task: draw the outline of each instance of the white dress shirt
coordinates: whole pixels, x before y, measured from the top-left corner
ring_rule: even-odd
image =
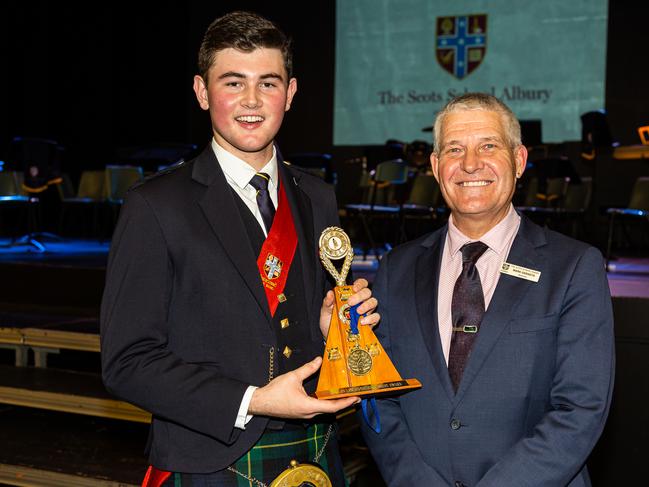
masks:
[[[267,233],[256,199],[257,190],[248,183],[257,172],[254,168],[244,161],[233,155],[220,146],[216,141],[212,139],[212,148],[228,183],[240,197],[255,217],[266,237]],[[259,172],[268,174],[270,178],[268,189],[272,203],[277,209],[278,203],[278,172],[276,150],[273,146],[273,154],[271,158]],[[246,390],[242,399],[234,427],[245,430],[245,426],[253,417],[247,413],[253,394],[257,387],[250,385]]]

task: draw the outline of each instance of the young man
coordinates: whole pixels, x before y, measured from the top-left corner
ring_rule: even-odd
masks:
[[[431,165],[451,212],[447,227],[393,250],[382,262],[373,290],[380,303],[382,319],[376,333],[402,375],[419,377],[423,389],[402,396],[377,402],[383,432],[378,435],[364,425],[363,434],[388,485],[399,486],[591,486],[585,462],[602,431],[610,404],[614,367],[614,344],[611,302],[602,256],[596,249],[536,225],[516,212],[511,203],[517,180],[525,170],[527,151],[521,143],[519,123],[509,108],[491,95],[469,93],[453,100],[439,113],[434,124],[435,144]]]
[[[296,80],[292,78],[289,40],[272,22],[253,14],[238,11],[216,19],[208,28],[199,52],[199,73],[193,81],[198,104],[211,115],[213,134],[211,144],[195,159],[166,174],[157,176],[129,192],[114,236],[101,316],[103,373],[106,387],[115,394],[153,413],[148,450],[152,467],[147,478],[153,484],[165,479],[169,485],[248,485],[248,477],[268,484],[295,459],[301,463],[318,460],[336,486],[345,483],[330,417],[312,419],[323,413],[332,414],[353,404],[358,398],[323,401],[312,398],[333,303],[325,272],[317,257],[319,236],[324,228],[338,224],[336,200],[330,188],[319,180],[283,163],[273,141],[296,92]],[[379,318],[366,281],[358,280],[349,304],[362,303],[358,311],[368,313],[364,324],[375,324]]]

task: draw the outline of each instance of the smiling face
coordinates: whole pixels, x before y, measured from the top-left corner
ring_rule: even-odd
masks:
[[[448,112],[444,117],[438,146],[440,151],[431,155],[432,170],[439,183],[444,199],[452,212],[454,224],[466,235],[472,238],[479,238],[507,215],[514,192],[516,180],[524,171],[527,155],[525,147],[521,145],[512,148],[507,137],[503,117],[500,112],[479,109]]]
[[[296,79],[288,79],[281,50],[272,48],[259,48],[247,53],[229,47],[215,53],[207,82],[200,76],[194,77],[194,90],[201,108],[209,111],[215,140],[224,149],[248,163],[258,171],[271,159],[273,152],[273,140],[281,125],[285,113],[289,108],[297,87]]]

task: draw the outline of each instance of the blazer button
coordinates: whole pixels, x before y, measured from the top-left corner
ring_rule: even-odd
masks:
[[[454,484],[455,487],[465,487],[465,486],[462,482],[458,481],[455,481]]]
[[[451,428],[454,430],[458,430],[461,426],[461,424],[459,420],[457,419],[453,419],[450,424]]]

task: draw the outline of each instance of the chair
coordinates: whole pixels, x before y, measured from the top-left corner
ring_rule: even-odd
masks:
[[[409,170],[407,165],[401,158],[382,162],[376,166],[369,188],[369,203],[353,204],[346,204],[345,209],[350,213],[358,215],[361,221],[368,244],[378,258],[378,253],[371,227],[372,222],[377,215],[389,218],[396,218],[400,213],[400,199],[396,193],[395,188],[404,186],[408,181]],[[368,254],[364,250],[364,257]],[[388,228],[386,235],[390,233]]]
[[[549,201],[550,206],[519,208],[529,214],[542,216],[544,219],[544,224],[550,227],[554,227],[554,223],[558,224],[556,230],[566,233],[568,229],[567,223],[569,223],[569,232],[574,238],[578,238],[580,225],[583,223],[583,219],[586,212],[590,205],[592,194],[592,177],[581,177],[579,181],[572,181],[569,179],[558,178],[548,181],[548,193],[558,195],[562,193],[564,195],[550,200]]]
[[[106,200],[112,204],[121,205],[128,190],[131,186],[143,178],[143,169],[138,166],[107,166],[105,172],[105,180],[104,184]]]
[[[335,168],[336,179],[335,184],[335,188],[337,200],[339,207],[344,210],[345,205],[355,203],[360,203],[367,200],[363,198],[363,192],[369,189],[369,184],[370,178],[367,169],[367,160],[363,157],[358,157],[349,159],[336,163]]]
[[[143,178],[143,169],[138,166],[106,166],[104,187],[105,189],[106,201],[111,211],[112,219],[111,228],[113,228],[117,220],[118,214],[127,192],[129,188]]]
[[[542,212],[546,209],[556,208],[560,206],[565,195],[570,178],[548,178],[545,182],[544,189],[541,185],[541,181],[537,178],[531,178],[528,182],[525,195],[524,204],[517,207],[520,211],[535,213]]]
[[[195,156],[197,152],[197,145],[180,142],[169,141],[152,144],[133,147],[123,147],[116,149],[116,164],[130,166],[136,165],[143,168],[143,172],[147,174],[156,172],[161,166],[166,168],[182,161],[188,160]]]
[[[447,210],[443,207],[438,207],[440,199],[441,193],[439,185],[435,177],[431,174],[418,174],[413,181],[409,196],[405,203],[401,206],[400,237],[401,242],[408,240],[407,229],[408,220],[425,221],[432,221],[438,218],[438,213],[442,213]]]
[[[289,155],[286,159],[286,161],[330,183],[334,183],[334,177],[332,167],[332,158],[331,154],[321,153],[298,153]]]
[[[586,160],[591,160],[595,159],[597,150],[602,149],[609,149],[619,144],[612,137],[606,111],[602,109],[585,113],[581,115],[582,129],[582,135],[581,140],[582,148],[582,152],[581,156]]]
[[[580,228],[583,223],[584,217],[591,204],[593,183],[592,177],[582,177],[580,183],[577,184],[569,183],[567,188],[563,203],[563,207],[566,219],[571,223],[571,235],[575,238],[579,238],[580,234]]]
[[[534,203],[530,206],[523,206],[517,205],[516,208],[538,223],[547,226],[563,233],[569,234],[574,238],[579,238],[586,213],[590,206],[593,192],[593,177],[579,177],[578,179],[562,178],[551,178],[547,180],[546,193],[538,193],[538,181],[534,178],[530,182],[526,201]]]
[[[430,145],[428,142],[420,140],[415,140],[406,146],[406,158],[410,166],[421,172],[425,172],[430,169],[430,155],[432,150]]]
[[[607,266],[611,258],[611,253],[615,222],[617,216],[622,217],[635,218],[639,218],[649,223],[649,177],[641,177],[636,180],[631,193],[629,204],[627,208],[608,208],[607,213],[609,216],[609,225],[607,241],[606,258]]]
[[[93,214],[93,223],[92,227],[94,236],[98,231],[98,215],[106,199],[105,184],[105,170],[88,170],[82,172],[77,191],[74,196],[65,194],[65,176],[64,179],[64,184],[60,185],[61,205],[61,209],[59,223],[59,233],[62,233],[65,222],[65,217],[69,209],[86,207],[92,208]]]
[[[568,214],[584,213],[590,205],[592,194],[592,190],[593,182],[592,177],[582,177],[580,184],[572,184],[572,181],[568,184],[564,198],[563,207]]]

